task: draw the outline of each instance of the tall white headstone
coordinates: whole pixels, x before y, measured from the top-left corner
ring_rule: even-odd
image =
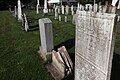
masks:
[[[18,0],[18,20],[22,20],[22,13],[21,6],[21,2],[22,1]]]
[[[62,14],[64,14],[64,6],[62,4]]]
[[[48,13],[47,4],[47,0],[44,0],[44,6],[43,13],[46,14]]]

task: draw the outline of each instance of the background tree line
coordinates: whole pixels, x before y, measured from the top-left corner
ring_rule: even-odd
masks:
[[[0,0],[0,10],[5,10],[9,8],[10,7],[15,7],[13,6],[17,5],[17,0]],[[36,6],[37,2],[37,0],[21,0],[21,1],[24,5],[35,6]],[[93,4],[94,0],[75,0],[81,3],[79,4],[84,4],[89,3]],[[106,0],[96,0],[97,4],[98,2],[102,2],[102,4],[104,4]],[[40,0],[40,5],[43,5],[44,1],[45,0]]]

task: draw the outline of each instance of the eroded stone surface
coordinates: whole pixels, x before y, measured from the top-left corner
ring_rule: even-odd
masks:
[[[111,63],[108,62],[111,62],[113,52],[110,52],[111,50],[112,41],[113,35],[112,36],[113,32],[114,24],[115,14],[99,13],[90,12],[84,11],[78,11],[77,15],[78,15],[77,19],[76,20],[76,40],[75,55],[76,53],[75,60],[75,80],[107,80],[109,76],[110,70],[108,67],[111,66]]]

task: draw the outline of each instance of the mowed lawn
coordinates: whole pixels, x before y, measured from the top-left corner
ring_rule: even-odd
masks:
[[[37,52],[39,49],[40,43],[39,34],[38,19],[42,18],[44,17],[49,18],[52,20],[53,30],[54,49],[57,50],[57,48],[58,48],[65,45],[74,63],[75,43],[75,25],[72,24],[72,16],[69,15],[68,17],[68,21],[66,24],[64,21],[64,15],[62,15],[62,20],[60,23],[59,21],[54,19],[54,15],[55,14],[51,13],[47,16],[43,16],[41,11],[39,14],[36,14],[36,11],[32,10],[25,10],[22,12],[26,13],[29,23],[30,28],[29,32],[25,32],[21,26],[22,25],[18,22],[16,18],[12,16],[12,14],[8,11],[0,11],[0,80],[53,80],[53,79],[50,73],[46,70],[45,66],[46,62],[45,64],[40,57],[39,57]],[[120,72],[120,23],[117,23],[117,30],[116,43],[115,47],[113,64],[112,73],[112,80],[118,80]],[[73,80],[73,78],[69,79],[67,80]]]

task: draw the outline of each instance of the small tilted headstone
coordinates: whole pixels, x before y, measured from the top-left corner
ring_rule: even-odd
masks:
[[[67,51],[65,47],[63,45],[62,47],[58,48],[58,52],[54,51],[52,53],[52,64],[58,71],[59,72],[61,73],[61,77],[62,76],[60,80],[64,77],[70,75],[68,74],[73,73],[73,64]]]
[[[25,24],[25,31],[28,31],[29,29],[29,27],[26,15],[24,12],[24,18],[25,22],[24,26]]]

